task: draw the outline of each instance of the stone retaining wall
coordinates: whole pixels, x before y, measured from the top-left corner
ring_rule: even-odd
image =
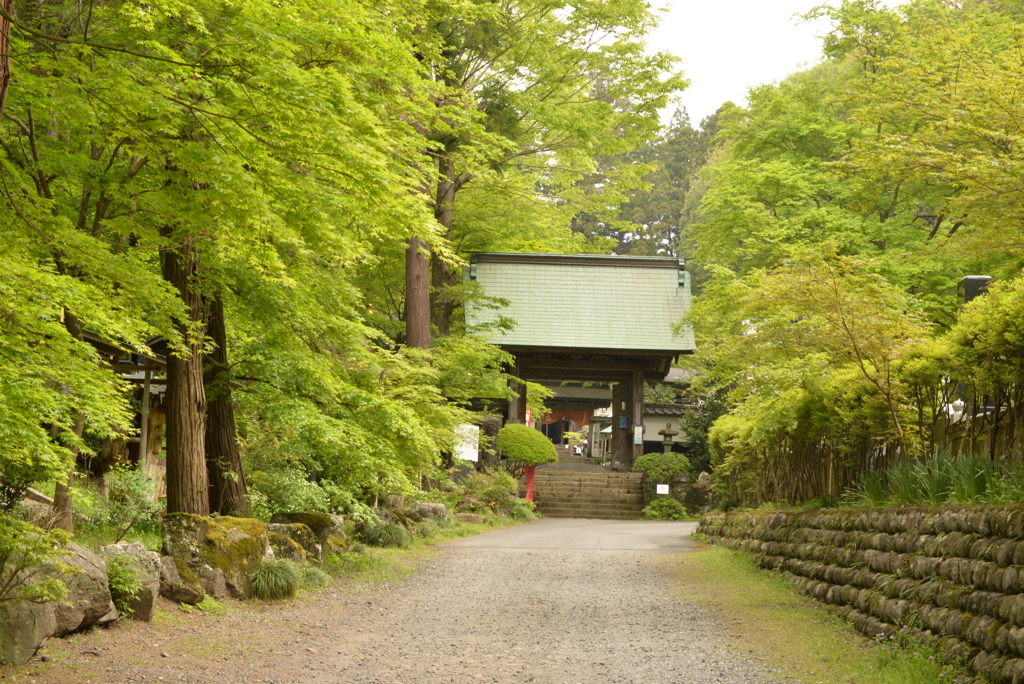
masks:
[[[872,637],[891,638],[898,634],[931,641],[940,650],[966,662],[972,671],[996,682],[1024,684],[1024,505],[831,509],[809,512],[704,513],[698,530],[715,543],[751,554],[759,566],[782,571],[798,590],[852,621],[858,630]]]

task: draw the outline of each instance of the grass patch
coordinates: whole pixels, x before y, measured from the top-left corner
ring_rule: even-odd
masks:
[[[751,651],[770,666],[807,684],[933,684],[954,679],[962,670],[940,665],[938,656],[926,648],[901,648],[891,643],[875,643],[857,632],[851,624],[813,604],[810,599],[801,595],[780,575],[759,569],[745,556],[720,546],[690,553],[663,557],[658,561],[669,565],[685,600],[703,605],[740,639],[734,644],[735,649]]]
[[[195,606],[205,613],[219,616],[227,615],[228,611],[227,607],[223,602],[212,596],[207,596]]]

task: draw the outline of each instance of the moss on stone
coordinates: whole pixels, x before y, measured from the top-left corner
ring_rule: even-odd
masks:
[[[334,525],[334,523],[330,515],[324,513],[314,512],[291,512],[289,513],[281,513],[275,514],[272,518],[272,523],[291,524],[301,524],[307,526],[318,536],[322,535]]]

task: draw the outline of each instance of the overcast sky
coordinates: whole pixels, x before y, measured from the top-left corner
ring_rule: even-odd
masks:
[[[662,25],[649,36],[649,48],[671,52],[682,59],[682,68],[692,84],[681,94],[681,104],[686,107],[695,126],[728,99],[742,105],[749,86],[778,81],[803,67],[812,65],[820,59],[821,43],[818,37],[828,31],[828,20],[820,20],[813,24],[794,19],[794,14],[803,14],[825,0],[672,0],[669,11],[663,18]]]

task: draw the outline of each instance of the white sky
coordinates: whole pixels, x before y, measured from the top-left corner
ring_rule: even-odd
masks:
[[[655,51],[664,50],[682,58],[681,67],[692,84],[681,94],[680,103],[686,107],[694,126],[728,100],[743,105],[748,87],[781,80],[791,73],[819,61],[821,53],[820,35],[827,33],[829,26],[827,19],[810,24],[794,18],[794,14],[803,14],[817,5],[824,4],[824,0],[672,0],[668,12],[663,15],[662,25],[648,37],[649,48]],[[665,114],[666,123],[676,107],[672,105]]]

